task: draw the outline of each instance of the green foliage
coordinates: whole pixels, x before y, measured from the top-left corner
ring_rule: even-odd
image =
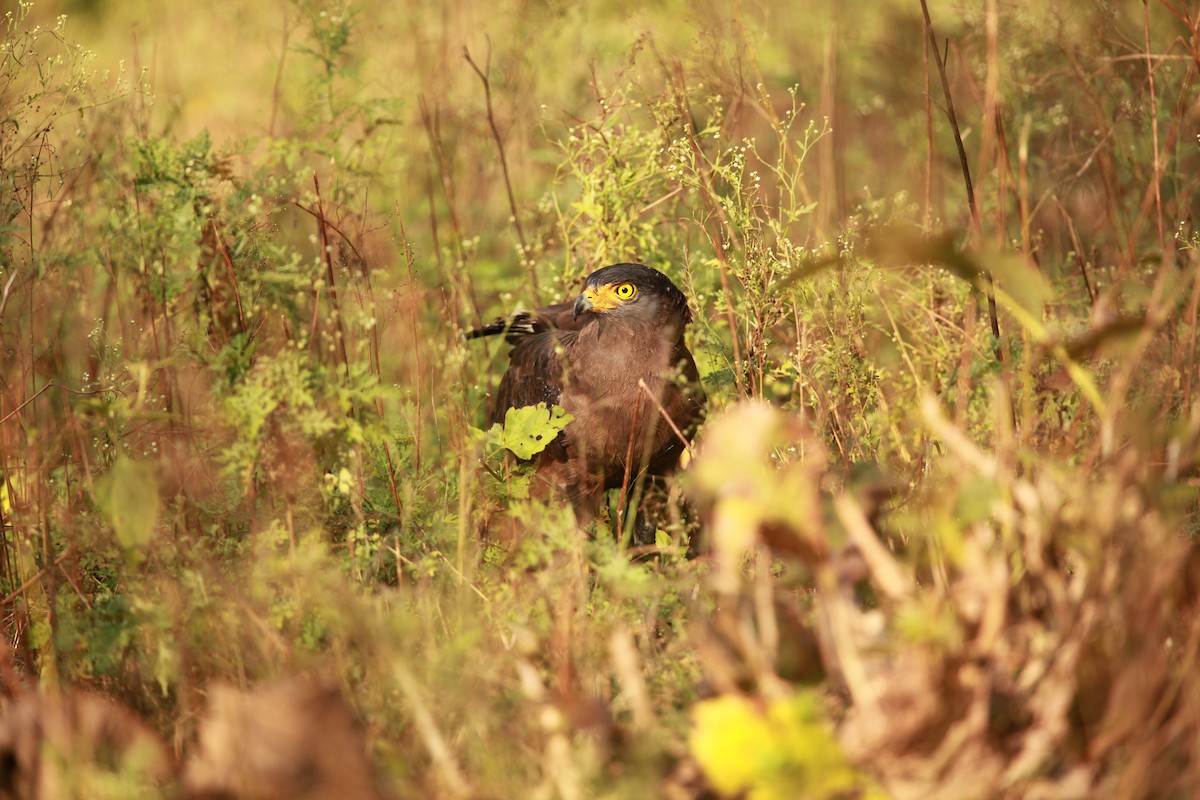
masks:
[[[114,529],[118,542],[132,558],[139,559],[151,543],[156,530],[159,507],[159,495],[155,470],[149,463],[136,462],[123,455],[117,457],[111,469],[95,482],[95,502]]]
[[[385,783],[397,796],[696,797],[707,791],[752,797],[1193,796],[1200,714],[1194,662],[1198,444],[1196,147],[1188,137],[1197,33],[1167,5],[1012,4],[931,8],[972,172],[976,213],[970,211],[919,6],[888,0],[865,12],[834,4],[736,6],[327,2],[185,4],[41,1],[5,11],[0,54],[0,567],[7,654],[20,676],[115,697],[190,758],[211,686],[264,684],[305,671],[327,676],[352,698]],[[583,532],[563,502],[532,497],[538,456],[572,418],[547,404],[509,410],[503,423],[480,430],[507,348],[459,338],[491,315],[572,296],[587,271],[626,259],[662,268],[687,292],[695,318],[689,332],[711,409],[684,475],[663,490],[656,545],[625,549],[603,518]],[[175,785],[73,754],[50,763],[76,796],[173,796]],[[703,558],[688,560],[681,531],[693,532]],[[612,517],[644,487],[611,498]]]
[[[506,449],[521,459],[530,459],[544,450],[550,443],[574,418],[558,405],[548,408],[544,402],[531,406],[507,409],[503,425],[497,423],[487,432],[487,450],[493,454],[500,449]]]

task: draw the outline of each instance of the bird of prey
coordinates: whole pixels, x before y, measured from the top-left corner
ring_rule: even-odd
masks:
[[[543,403],[560,406],[575,417],[541,454],[535,475],[566,496],[574,507],[578,521],[585,523],[599,514],[606,489],[635,486],[640,478],[667,475],[676,468],[689,440],[703,417],[705,398],[694,359],[684,343],[684,330],[692,317],[685,297],[666,275],[645,265],[621,263],[592,272],[578,298],[497,321],[466,334],[470,338],[503,333],[514,346],[496,396],[490,421],[503,423],[507,409]]]

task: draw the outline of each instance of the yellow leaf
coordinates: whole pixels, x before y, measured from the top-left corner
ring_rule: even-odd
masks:
[[[734,794],[749,787],[760,771],[756,756],[770,749],[771,735],[765,719],[747,698],[735,695],[728,695],[697,703],[693,708],[693,730],[689,740],[690,749],[714,787],[721,793]]]
[[[851,796],[874,799],[882,797],[881,793],[849,763],[827,720],[822,716],[820,695],[813,692],[800,692],[791,697],[775,701],[764,712],[754,701],[739,695],[728,695],[696,704],[693,708],[693,730],[689,740],[691,751],[714,788],[726,795],[745,793],[748,800],[788,800],[799,797],[827,800]]]

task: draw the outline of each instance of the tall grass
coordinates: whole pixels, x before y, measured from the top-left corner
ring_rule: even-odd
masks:
[[[362,734],[384,795],[535,797],[859,796],[1186,797],[1196,792],[1200,685],[1196,684],[1197,366],[1197,14],[1175,4],[932,3],[809,6],[390,4],[362,1],[167,5],[27,2],[6,13],[0,57],[0,564],[8,703],[0,743],[20,738],[29,699],[106,695],[181,764],[98,757],[72,737],[46,741],[41,796],[115,797],[269,792],[215,755],[273,735],[221,720],[298,712],[294,741],[327,724],[355,749]],[[590,270],[619,260],[647,263],[675,277],[697,311],[691,341],[711,404],[694,463],[677,481],[695,524],[663,531],[654,559],[631,558],[605,524],[581,533],[566,510],[524,499],[482,428],[505,347],[461,340],[463,330],[513,309],[571,297]],[[313,768],[328,797],[373,791]],[[301,675],[330,690],[311,701]],[[685,558],[689,532],[704,555]]]

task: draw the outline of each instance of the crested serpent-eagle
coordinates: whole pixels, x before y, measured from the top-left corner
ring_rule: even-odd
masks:
[[[586,280],[582,293],[575,299],[497,321],[468,333],[468,338],[502,333],[514,347],[495,399],[490,422],[503,422],[508,409],[536,404],[559,405],[575,417],[540,455],[536,476],[566,496],[582,523],[598,515],[607,489],[636,486],[638,480],[666,475],[675,469],[686,446],[680,435],[690,439],[703,416],[705,399],[694,359],[684,343],[684,330],[692,318],[685,296],[664,273],[643,265],[622,263],[596,270]]]

